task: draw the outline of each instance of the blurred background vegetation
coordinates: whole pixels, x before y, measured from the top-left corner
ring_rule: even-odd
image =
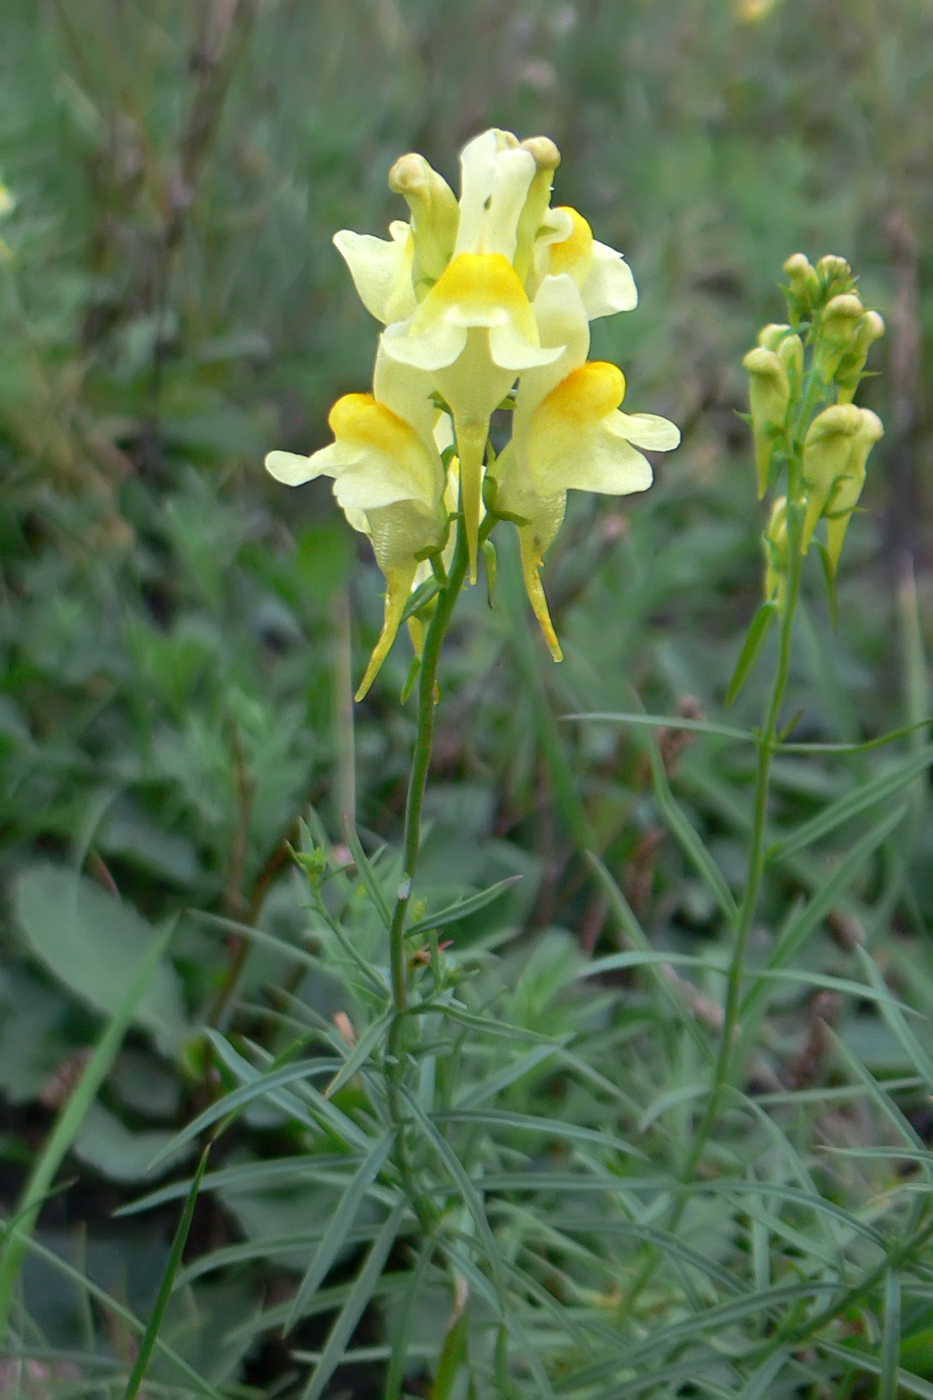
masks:
[[[418,149],[455,185],[460,145],[487,125],[553,136],[563,153],[554,199],[585,211],[597,237],[627,254],[641,292],[636,312],[594,324],[594,353],[625,368],[628,407],[674,418],[685,435],[645,498],[577,501],[547,563],[546,584],[567,660],[554,669],[529,618],[508,550],[494,612],[478,588],[466,599],[447,655],[423,879],[438,894],[523,876],[463,937],[510,926],[533,948],[604,948],[609,906],[580,852],[598,851],[650,931],[690,950],[710,940],[717,911],[661,826],[641,740],[622,728],[560,722],[561,714],[634,708],[633,688],[651,713],[716,713],[761,586],[760,532],[740,361],[763,322],[782,318],[781,264],[791,252],[844,254],[889,325],[861,397],[887,424],[842,566],[837,636],[812,576],[793,681],[800,738],[859,741],[928,713],[901,606],[913,566],[924,632],[933,629],[931,423],[933,2],[924,0],[463,0],[3,0],[0,176],[9,194],[0,231],[0,869],[5,889],[0,1017],[0,1180],[6,1213],[119,988],[119,952],[179,915],[164,979],[122,1054],[43,1219],[41,1238],[134,1308],[147,1309],[174,1225],[172,1210],[114,1223],[110,1212],[139,1193],[152,1155],[211,1094],[213,1070],[193,1027],[234,1027],[292,971],[194,910],[300,940],[303,914],[286,847],[310,803],[335,842],[354,812],[368,843],[397,840],[414,718],[397,700],[410,659],[401,640],[368,698],[353,714],[350,693],[379,626],[381,576],[320,483],[293,494],[264,477],[261,457],[272,447],[309,452],[329,439],[325,415],[337,394],[367,388],[376,333],[330,240],[339,227],[380,234],[402,212],[385,179],[399,153]],[[729,879],[739,877],[743,841],[728,804],[748,790],[749,760],[696,746],[682,757],[677,790]],[[915,822],[916,853],[877,940],[893,976],[930,988],[933,957],[920,932],[933,912],[933,832]],[[88,1324],[118,1356],[127,1346],[114,1319],[81,1319],[72,1286],[33,1265],[26,1284],[37,1336],[66,1355]],[[274,1384],[289,1371],[283,1343],[246,1338],[212,1351],[209,1326],[193,1330],[184,1354],[208,1376]],[[211,1197],[195,1214],[194,1253],[270,1231],[279,1199]],[[199,1317],[209,1322],[293,1286],[274,1257],[264,1267],[196,1285]],[[773,1050],[776,1076],[819,1084],[826,1069],[807,998],[799,997]],[[781,816],[807,816],[864,768],[777,764]],[[877,1018],[853,1009],[837,1028],[877,1072],[901,1072],[898,1048]],[[82,947],[71,947],[60,871],[82,869]],[[288,1128],[256,1112],[240,1141],[287,1146]],[[750,685],[738,720],[756,722],[763,692]],[[928,1137],[931,1118],[916,1095],[911,1122]],[[35,1394],[69,1376],[36,1371]],[[775,884],[768,919],[790,892]]]

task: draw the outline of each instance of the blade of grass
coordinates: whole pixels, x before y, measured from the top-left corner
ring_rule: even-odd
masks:
[[[16,1211],[18,1222],[6,1232],[0,1257],[0,1346],[6,1335],[17,1282],[27,1248],[27,1241],[33,1230],[43,1202],[50,1193],[55,1176],[116,1057],[140,999],[160,960],[168,948],[175,926],[174,920],[153,942],[122,1002],[99,1041],[76,1088],[61,1110],[24,1190]]]
[[[103,1311],[118,1319],[141,1338],[146,1332],[146,1325],[129,1309],[58,1254],[39,1243],[33,1236],[26,1239],[27,1250],[63,1276],[80,1291],[96,1302]],[[194,1386],[196,1392],[213,1400],[224,1400],[220,1392],[203,1377],[172,1347],[156,1334],[153,1347],[177,1368],[182,1375]]]
[[[207,1165],[211,1144],[207,1144],[202,1153],[174,1238],[155,1302],[124,1392],[123,1400],[135,1400],[153,1352],[180,1266],[191,1223],[200,1186]]]

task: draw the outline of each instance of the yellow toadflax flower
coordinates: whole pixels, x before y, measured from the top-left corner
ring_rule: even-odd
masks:
[[[294,485],[325,473],[335,478],[335,494],[352,525],[368,534],[387,581],[385,624],[358,694],[364,694],[393,641],[412,588],[432,566],[441,578],[450,515],[460,510],[471,582],[475,581],[484,510],[484,478],[491,416],[517,385],[512,442],[495,464],[495,516],[506,515],[518,524],[526,586],[555,658],[561,656],[538,575],[543,557],[562,521],[568,488],[623,493],[647,488],[652,471],[637,447],[667,450],[678,444],[679,431],[664,419],[618,412],[625,388],[622,373],[610,364],[587,364],[590,320],[635,307],[638,291],[622,255],[595,240],[588,222],[572,208],[550,208],[552,180],[561,155],[546,136],[523,140],[494,128],[470,141],[462,152],[460,198],[420,154],[403,155],[393,166],[388,183],[408,204],[411,221],[391,223],[389,241],[344,230],[334,239],[366,308],[383,324],[372,395],[348,395],[335,405],[330,418],[336,441],[308,459],[274,452],[266,461],[271,474]],[[455,453],[446,480],[441,454],[451,444]],[[421,621],[412,619],[416,652]]]
[[[559,530],[564,514],[568,489],[620,495],[646,490],[652,483],[652,469],[638,448],[666,451],[679,446],[680,429],[662,417],[644,414],[627,415],[618,410],[625,393],[625,378],[616,366],[602,362],[586,362],[590,330],[581,291],[569,274],[547,277],[534,303],[543,345],[564,345],[560,358],[550,365],[524,373],[517,392],[511,441],[495,464],[495,510],[518,524],[523,572],[528,595],[555,660],[561,660],[561,650],[553,628],[540,579],[543,556]]]
[[[334,477],[334,494],[352,527],[370,536],[377,561],[387,580],[384,625],[356,697],[359,701],[367,692],[394,640],[421,562],[443,546],[447,530],[447,514],[442,502],[447,479],[433,433],[438,412],[430,397],[431,387],[427,377],[404,370],[382,354],[376,362],[373,394],[349,394],[336,401],[328,419],[336,441],[308,457],[278,451],[268,454],[265,465],[272,476],[288,485],[299,485],[323,475]]]

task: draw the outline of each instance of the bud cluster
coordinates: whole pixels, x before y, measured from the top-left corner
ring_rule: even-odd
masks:
[[[870,449],[883,433],[882,421],[870,410],[854,406],[852,400],[863,376],[870,347],[885,331],[881,315],[863,305],[849,264],[842,257],[824,256],[815,267],[799,252],[785,262],[788,323],[765,325],[743,363],[750,376],[749,395],[760,499],[771,489],[776,493],[765,538],[767,599],[783,607],[793,554],[807,554],[821,520],[826,520],[826,541],[820,544],[830,582],[835,578],[847,526],[861,494]]]

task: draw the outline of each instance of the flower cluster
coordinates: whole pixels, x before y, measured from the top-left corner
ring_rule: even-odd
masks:
[[[382,325],[371,394],[348,394],[335,404],[328,419],[336,441],[307,458],[275,451],[265,461],[272,476],[293,486],[326,474],[351,525],[369,536],[387,583],[384,627],[357,695],[363,696],[393,642],[414,585],[442,559],[454,513],[459,515],[467,539],[470,579],[475,582],[480,541],[495,518],[511,519],[518,528],[526,588],[555,659],[561,658],[539,576],[545,552],[561,526],[568,489],[624,494],[648,488],[653,472],[639,449],[670,450],[679,443],[679,429],[661,417],[620,412],[626,381],[614,365],[588,361],[591,320],[635,307],[638,293],[623,257],[594,239],[588,222],[572,208],[550,208],[552,179],[561,158],[553,142],[543,136],[524,141],[494,128],[472,140],[462,152],[460,199],[421,155],[404,155],[390,171],[389,186],[407,202],[411,219],[391,223],[389,241],[342,230],[334,239],[366,308]],[[514,408],[512,439],[494,461],[488,461],[490,417],[498,407]]]
[[[777,485],[783,465],[788,467],[786,492],[775,492],[765,543],[767,563],[766,596],[782,605],[790,566],[789,519],[798,518],[795,536],[800,554],[807,554],[820,521],[826,520],[826,543],[821,545],[830,581],[835,577],[848,523],[862,493],[869,453],[884,431],[878,415],[851,402],[864,373],[869,348],[884,333],[884,323],[876,311],[864,308],[848,263],[838,256],[824,256],[814,268],[803,254],[796,254],[784,264],[790,324],[764,326],[756,347],[743,358],[750,377],[749,394],[760,498]]]

